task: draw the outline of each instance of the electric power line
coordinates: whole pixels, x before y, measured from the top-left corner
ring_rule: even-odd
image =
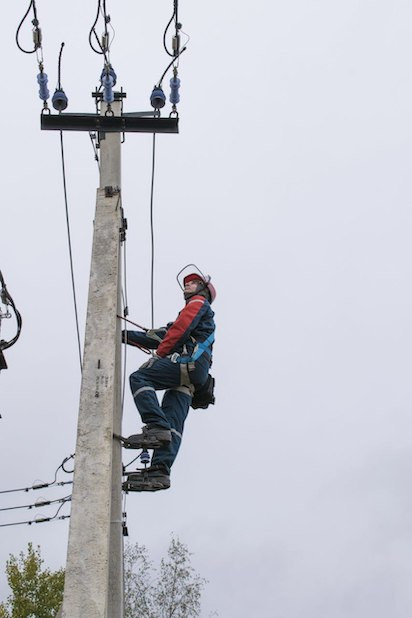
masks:
[[[150,217],[151,239],[151,328],[154,329],[154,264],[155,256],[154,233],[153,213],[154,197],[154,188],[155,168],[156,148],[155,150],[156,143],[155,138],[157,134],[153,133],[152,152],[152,163],[151,182],[150,205]]]
[[[66,497],[53,500],[40,500],[32,504],[28,505],[19,505],[10,507],[6,507],[0,508],[0,512],[15,510],[24,509],[43,508],[41,507],[47,506],[58,503],[66,502],[71,496],[66,496]]]
[[[62,520],[66,519],[70,517],[70,515],[57,516],[63,507],[65,503],[71,501],[71,495],[70,498],[64,500],[56,512],[54,516],[48,517],[40,517],[36,519],[19,522],[11,522],[3,524],[0,524],[0,527],[8,527],[20,525],[30,525],[40,523],[45,523],[50,522],[56,520]]]
[[[80,333],[78,313],[77,304],[75,284],[73,260],[71,238],[68,204],[66,175],[64,150],[63,133],[61,130],[60,133],[61,159],[62,165],[62,170],[63,186],[65,207],[66,221],[68,241],[69,257],[71,274],[72,288],[75,317],[77,336],[80,369],[82,373],[82,361],[81,348]]]
[[[40,489],[47,488],[54,486],[63,486],[68,484],[72,484],[72,481],[62,481],[57,482],[57,475],[59,470],[61,469],[68,474],[72,473],[74,471],[67,471],[64,466],[66,462],[74,458],[74,453],[64,459],[58,467],[55,472],[53,481],[46,483],[42,482],[34,483],[29,487],[20,488],[5,490],[1,490],[0,494],[16,493],[22,491],[27,492],[32,490],[36,490]]]

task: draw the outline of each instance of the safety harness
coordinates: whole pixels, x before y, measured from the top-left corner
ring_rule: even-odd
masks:
[[[191,355],[192,356],[188,356],[187,348],[184,345],[184,354],[177,357],[176,362],[180,363],[189,364],[193,363],[200,358],[200,357],[205,351],[211,356],[211,350],[207,350],[209,349],[213,343],[215,339],[213,331],[207,339],[202,342],[198,342],[192,338],[192,340],[195,344],[195,346]]]

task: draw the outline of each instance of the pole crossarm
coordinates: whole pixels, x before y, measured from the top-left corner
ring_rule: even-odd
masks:
[[[129,114],[123,114],[119,116],[111,115],[66,113],[57,114],[47,114],[43,113],[41,116],[41,130],[68,131],[79,131],[117,133],[124,133],[128,132],[137,133],[179,133],[178,117],[174,116],[165,118],[155,117],[146,117],[136,116]]]

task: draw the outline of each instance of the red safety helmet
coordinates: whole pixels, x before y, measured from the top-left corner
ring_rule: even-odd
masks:
[[[202,283],[204,288],[208,290],[210,297],[210,301],[212,304],[216,297],[216,292],[215,288],[211,282],[210,276],[204,277],[197,273],[190,273],[184,277],[183,282],[184,285],[192,281],[198,281]]]

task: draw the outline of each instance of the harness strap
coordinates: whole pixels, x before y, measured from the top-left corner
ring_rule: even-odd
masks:
[[[191,360],[195,361],[196,360],[201,356],[206,349],[212,345],[215,339],[214,335],[213,331],[205,341],[201,342],[196,345],[192,354]]]
[[[207,349],[212,345],[215,339],[213,331],[207,339],[202,342],[198,342],[195,347],[191,356],[190,357],[186,356],[180,356],[177,360],[177,362],[182,363],[190,363],[195,361],[199,359],[202,354],[206,351],[210,353]],[[186,348],[184,346],[184,351],[187,354]]]
[[[195,390],[194,386],[191,382],[189,372],[189,365],[184,363],[180,363],[180,384],[182,388],[187,388],[192,396],[193,396]],[[176,390],[180,390],[178,387]],[[187,395],[187,390],[186,393]]]
[[[193,397],[194,391],[195,390],[193,385],[192,384],[188,386],[184,385],[170,389],[176,391],[181,392],[191,397]]]
[[[188,364],[180,363],[180,384],[183,386],[190,386],[191,383],[187,365]]]

